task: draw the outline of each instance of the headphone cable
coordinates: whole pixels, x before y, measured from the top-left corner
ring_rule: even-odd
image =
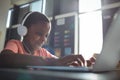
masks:
[[[28,54],[32,55],[32,52],[25,43],[24,41],[22,42],[25,49],[26,51],[27,49]]]

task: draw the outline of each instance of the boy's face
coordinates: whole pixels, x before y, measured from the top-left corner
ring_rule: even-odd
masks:
[[[46,41],[50,32],[51,27],[50,23],[46,23],[48,22],[44,23],[40,23],[34,24],[28,29],[28,32],[26,36],[26,39],[30,45],[34,50],[40,48]]]

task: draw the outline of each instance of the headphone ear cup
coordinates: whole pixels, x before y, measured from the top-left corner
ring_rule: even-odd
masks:
[[[27,33],[27,28],[25,26],[21,25],[19,27],[18,25],[17,31],[20,36],[25,36]]]

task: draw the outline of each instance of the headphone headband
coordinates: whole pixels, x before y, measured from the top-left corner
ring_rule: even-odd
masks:
[[[24,25],[24,23],[26,20],[33,12],[29,12],[25,17],[22,22],[21,25]]]

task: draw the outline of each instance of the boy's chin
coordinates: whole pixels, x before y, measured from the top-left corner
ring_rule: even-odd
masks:
[[[39,45],[35,48],[39,49],[44,45]]]
[[[39,49],[45,44],[40,44],[39,46],[38,43],[35,47],[37,48],[35,49]]]

